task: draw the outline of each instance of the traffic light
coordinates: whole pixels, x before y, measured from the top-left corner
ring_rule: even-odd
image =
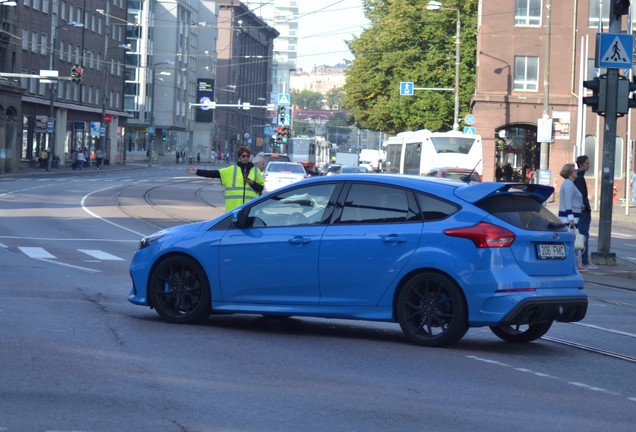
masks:
[[[282,141],[283,143],[287,143],[289,139],[289,134],[290,132],[289,127],[285,126],[283,126],[282,129]]]
[[[629,13],[630,5],[630,0],[612,0],[611,4],[612,12],[617,18],[623,15],[627,15]]]
[[[583,83],[584,87],[592,91],[592,96],[583,97],[583,103],[591,107],[593,112],[597,113],[602,116],[605,114],[606,108],[606,98],[607,78],[606,74],[599,77],[597,77],[592,80],[588,80]]]
[[[283,142],[283,126],[278,126],[276,138],[275,143],[277,147],[281,147],[280,146]]]
[[[286,108],[285,106],[281,106],[279,107],[278,118],[278,124],[280,125],[284,125],[286,122]]]
[[[71,70],[71,81],[74,82],[81,83],[82,78],[83,68],[79,66],[73,66]]]
[[[633,93],[636,92],[636,77],[632,78],[632,81],[625,78],[619,76],[618,96],[617,109],[617,114],[620,116],[628,113],[629,108],[636,108],[636,94]]]

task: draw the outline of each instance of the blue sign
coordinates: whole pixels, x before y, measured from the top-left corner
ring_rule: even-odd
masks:
[[[471,114],[467,114],[469,115],[466,115],[464,120],[466,124],[470,126],[470,125],[474,124],[475,120],[475,117]]]
[[[463,133],[466,134],[476,134],[476,128],[474,127],[470,127],[466,126],[465,128],[464,126]]]
[[[290,94],[286,93],[279,93],[278,96],[278,105],[289,105],[290,103],[291,97],[290,99]]]
[[[405,96],[413,96],[414,92],[414,83],[412,82],[401,82],[400,85],[400,95]]]
[[[601,33],[597,35],[597,42],[596,67],[620,69],[625,68],[631,68],[633,61],[633,55],[634,39],[633,35],[623,34]]]

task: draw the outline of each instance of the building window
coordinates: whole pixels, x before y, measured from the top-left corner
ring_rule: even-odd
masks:
[[[23,28],[22,31],[22,49],[27,50],[29,49],[29,33],[30,35],[29,29],[25,28]]]
[[[45,55],[47,54],[48,42],[48,38],[46,34],[41,34],[40,41],[40,53],[41,55]]]
[[[33,53],[37,53],[38,52],[37,48],[38,40],[38,34],[36,31],[32,31],[31,36],[31,50]]]
[[[49,1],[47,0],[42,0],[42,11],[44,14],[48,14],[49,6]]]
[[[515,0],[515,26],[540,26],[541,24],[542,0]]]
[[[590,27],[599,28],[599,17],[602,17],[602,23],[609,26],[609,19],[610,1],[602,1],[602,14],[600,8],[600,2],[596,1],[589,1],[589,7],[588,26]]]
[[[538,57],[520,56],[515,56],[514,77],[514,90],[537,91],[538,89],[538,71],[539,61]]]

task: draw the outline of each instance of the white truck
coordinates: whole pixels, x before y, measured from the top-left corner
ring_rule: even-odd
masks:
[[[336,152],[336,158],[335,163],[339,165],[359,166],[359,153],[341,152]]]
[[[359,165],[365,167],[368,172],[380,172],[382,169],[382,164],[385,158],[383,151],[370,149],[362,149],[359,156]]]

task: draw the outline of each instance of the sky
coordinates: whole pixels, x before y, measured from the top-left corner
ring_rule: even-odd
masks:
[[[303,0],[298,2],[299,8],[298,53],[297,68],[309,71],[315,66],[322,65],[333,65],[342,63],[344,59],[354,60],[344,41],[352,39],[352,35],[359,35],[368,22],[363,13],[362,0]]]

